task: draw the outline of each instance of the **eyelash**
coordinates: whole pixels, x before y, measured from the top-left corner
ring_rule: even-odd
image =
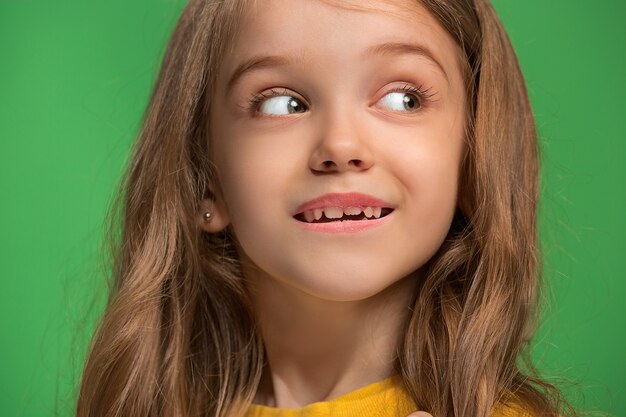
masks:
[[[385,95],[395,92],[399,92],[410,93],[415,95],[419,103],[418,111],[429,104],[430,102],[434,101],[433,96],[437,93],[431,92],[432,87],[424,89],[423,83],[419,87],[415,87],[407,83],[402,87],[394,89],[386,93]],[[248,101],[248,108],[252,114],[257,114],[257,113],[262,102],[270,98],[280,96],[288,96],[298,99],[290,91],[285,88],[280,91],[273,88],[268,92],[264,92],[253,95]]]

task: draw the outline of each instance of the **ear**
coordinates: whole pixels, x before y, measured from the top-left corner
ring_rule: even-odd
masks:
[[[229,225],[230,221],[226,207],[222,198],[217,196],[213,199],[204,199],[200,202],[199,211],[196,215],[198,224],[201,229],[209,233],[217,233],[225,229]],[[205,213],[210,213],[208,220],[205,217]]]

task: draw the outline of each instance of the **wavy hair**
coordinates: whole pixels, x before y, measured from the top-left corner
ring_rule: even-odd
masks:
[[[230,230],[208,235],[197,226],[200,200],[212,197],[216,176],[209,159],[209,117],[218,66],[237,33],[239,20],[251,0],[189,0],[171,37],[116,203],[110,214],[109,227],[113,264],[107,305],[91,342],[82,377],[76,412],[77,417],[201,417],[242,416],[257,390],[264,361],[263,342],[254,320]],[[415,304],[398,348],[397,370],[417,405],[437,417],[487,417],[498,404],[518,404],[534,416],[575,415],[555,387],[538,377],[530,362],[517,363],[526,356],[536,321],[541,277],[541,259],[536,230],[539,167],[535,125],[523,77],[506,32],[488,0],[418,0],[450,34],[462,50],[468,99],[467,138],[469,151],[463,163],[461,183],[464,196],[444,244],[424,268],[426,273],[415,295]]]

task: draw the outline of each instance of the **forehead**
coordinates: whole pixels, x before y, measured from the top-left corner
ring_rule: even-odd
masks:
[[[360,38],[386,34],[399,36],[409,28],[413,28],[407,36],[416,35],[426,37],[444,37],[448,35],[432,15],[416,0],[366,0],[362,1],[344,0],[257,0],[246,3],[241,17],[239,27],[240,37],[240,47],[251,47],[272,39],[283,43],[298,42],[305,40],[313,40],[342,31],[343,26],[362,29],[352,34],[351,39],[357,42]]]
[[[459,65],[461,51],[452,38],[431,14],[416,0],[253,0],[244,3],[243,11],[239,19],[238,32],[223,62],[223,67],[232,69],[236,63],[255,56],[285,54],[300,60],[319,58],[323,60],[331,57],[335,60],[344,58],[353,53],[366,50],[369,46],[391,42],[419,44],[432,51],[442,66],[452,68]]]

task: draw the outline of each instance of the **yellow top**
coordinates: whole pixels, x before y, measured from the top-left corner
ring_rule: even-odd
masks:
[[[411,413],[418,410],[415,403],[404,389],[399,374],[355,390],[332,400],[313,403],[298,409],[275,408],[255,404],[251,404],[244,417],[406,417]],[[519,410],[506,407],[500,407],[493,413],[491,417],[523,417],[528,415]]]

